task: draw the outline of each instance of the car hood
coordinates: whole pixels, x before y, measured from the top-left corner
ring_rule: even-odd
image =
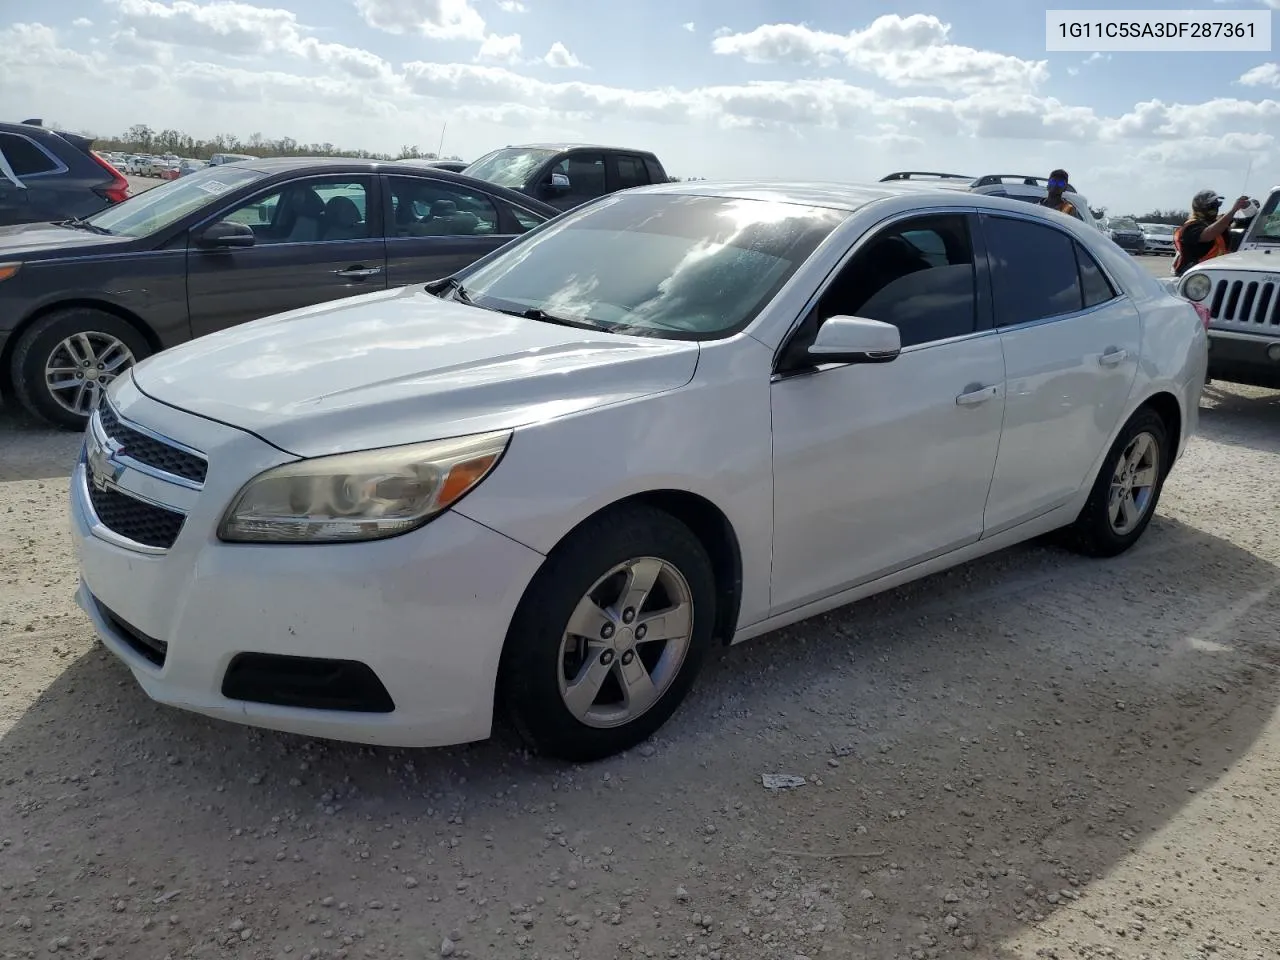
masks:
[[[0,228],[0,261],[66,256],[81,252],[97,251],[107,247],[122,245],[132,242],[132,238],[92,233],[87,230],[58,226],[48,223],[38,223],[4,226]]]
[[[1280,274],[1280,256],[1259,250],[1241,252],[1214,258],[1196,265],[1193,269],[1201,272],[1232,271],[1270,272]]]
[[[699,355],[696,342],[616,335],[529,320],[437,298],[416,286],[379,292],[281,314],[205,336],[152,357],[134,367],[133,378],[139,389],[153,399],[251,432],[287,452],[307,457],[511,428],[680,387],[692,379]]]

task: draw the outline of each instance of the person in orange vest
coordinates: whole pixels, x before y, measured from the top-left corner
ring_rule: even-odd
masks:
[[[1047,182],[1047,195],[1039,204],[1076,217],[1080,220],[1080,216],[1073,204],[1066,200],[1063,196],[1064,191],[1070,190],[1069,177],[1066,171],[1062,169],[1052,171]]]
[[[1174,232],[1174,243],[1176,252],[1173,270],[1175,276],[1181,276],[1192,267],[1203,261],[1229,253],[1227,232],[1236,213],[1250,207],[1249,197],[1239,197],[1228,212],[1220,214],[1220,208],[1224,198],[1211,190],[1204,190],[1197,193],[1192,200],[1191,218]]]

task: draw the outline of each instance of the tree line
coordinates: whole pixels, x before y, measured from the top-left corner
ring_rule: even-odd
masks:
[[[416,145],[406,145],[394,154],[340,147],[330,142],[318,143],[304,143],[287,136],[271,140],[256,132],[244,139],[234,134],[219,134],[209,139],[197,138],[185,132],[169,128],[157,131],[145,124],[136,124],[118,136],[95,137],[95,149],[100,151],[139,154],[173,154],[185,158],[206,160],[218,153],[230,153],[258,157],[345,157],[382,160],[415,159],[433,160],[438,159],[461,160],[456,154],[440,158],[436,152],[422,150]]]
[[[1116,215],[1120,216],[1126,216],[1140,223],[1164,224],[1174,226],[1182,226],[1190,217],[1189,211],[1172,209],[1165,210],[1157,209],[1141,215]],[[1108,216],[1106,206],[1096,209],[1091,208],[1091,212],[1095,218],[1101,220]]]

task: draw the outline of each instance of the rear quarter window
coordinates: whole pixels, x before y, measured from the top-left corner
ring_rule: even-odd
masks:
[[[28,138],[17,134],[0,134],[0,148],[17,177],[33,176],[56,171],[61,165]]]

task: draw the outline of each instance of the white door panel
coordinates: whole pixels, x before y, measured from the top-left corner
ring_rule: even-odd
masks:
[[[775,538],[771,606],[776,613],[978,539],[1000,439],[1003,405],[1004,361],[998,336],[992,333],[909,347],[893,362],[834,367],[778,380],[771,387],[775,483]]]
[[[1094,478],[1089,474],[1123,412],[1136,372],[1140,346],[1140,319],[1131,302],[1123,298],[1079,315],[1002,331],[1007,374],[1005,422],[986,518],[987,535],[1064,503]]]

